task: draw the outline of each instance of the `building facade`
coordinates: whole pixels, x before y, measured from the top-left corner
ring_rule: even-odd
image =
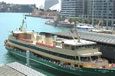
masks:
[[[107,19],[107,18],[111,19],[115,18],[114,16],[115,10],[114,5],[115,7],[115,0],[89,0],[90,5],[88,6],[92,8],[89,9],[89,16],[91,17],[98,18],[102,18]]]
[[[60,14],[61,16],[72,17],[83,17],[88,18],[101,19],[106,21],[104,22],[106,25],[115,23],[113,22],[115,18],[115,0],[62,0],[62,2],[61,6],[62,6],[61,10],[61,14]]]
[[[61,16],[72,17],[78,17],[84,15],[82,14],[83,12],[83,0],[62,0],[61,7]]]
[[[61,10],[61,16],[71,17],[75,17],[80,14],[75,14],[78,13],[78,11],[79,9],[80,10],[79,12],[82,12],[81,11],[81,4],[78,5],[80,5],[79,8],[80,9],[77,8],[77,1],[79,0],[62,0],[62,2],[61,7],[62,5]]]
[[[88,17],[96,19],[100,19],[101,20],[102,18],[103,22],[103,25],[108,26],[113,26],[115,21],[114,18],[115,20],[115,0],[89,0],[88,3],[89,1],[89,6],[87,6],[91,9],[88,9]]]
[[[105,18],[105,19],[109,18],[110,19],[115,18],[115,7],[114,9],[115,5],[115,0],[62,0],[62,9],[61,14],[62,16],[77,17],[81,16],[88,17],[101,18]]]
[[[72,17],[76,17],[76,2],[77,4],[76,0],[62,0],[61,7],[61,16]]]

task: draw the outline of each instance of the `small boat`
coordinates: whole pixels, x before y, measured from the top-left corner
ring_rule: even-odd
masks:
[[[102,53],[98,51],[98,49],[96,43],[91,41],[83,40],[78,36],[78,38],[77,39],[73,37],[73,39],[69,39],[60,37],[51,33],[45,32],[39,32],[29,31],[23,30],[24,20],[22,24],[22,26],[18,29],[20,30],[12,31],[8,38],[9,39],[5,41],[5,46],[9,53],[10,54],[15,57],[20,59],[26,61],[26,52],[29,51],[30,53],[30,58],[29,56],[30,64],[42,69],[48,70],[46,71],[56,72],[59,74],[61,74],[67,76],[79,75],[80,76],[115,76],[115,64],[110,64],[108,61],[108,60],[101,58]]]
[[[92,31],[90,30],[94,29],[94,27],[90,25],[83,23],[78,23],[76,27],[78,30],[88,31]]]

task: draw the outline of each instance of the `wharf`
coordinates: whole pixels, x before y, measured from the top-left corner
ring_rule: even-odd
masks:
[[[28,67],[16,62],[8,64],[1,66],[0,67],[0,76],[47,76],[43,74]]]
[[[0,62],[0,67],[4,65],[5,64],[1,64]]]
[[[108,34],[100,33],[90,32],[82,31],[77,32],[79,33],[81,39],[84,39],[96,42],[107,44],[115,45],[115,34]],[[71,32],[57,32],[55,33],[51,33],[53,34],[64,37],[68,37],[71,38],[72,36],[71,37]],[[76,33],[73,33],[73,36],[77,38],[77,37]]]

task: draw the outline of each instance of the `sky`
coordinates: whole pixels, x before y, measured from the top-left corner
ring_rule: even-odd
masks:
[[[36,7],[40,8],[44,8],[44,1],[46,0],[0,0],[0,2],[4,2],[14,4],[36,4]],[[60,11],[61,9],[61,3],[60,5],[61,1],[62,0],[59,0],[59,3],[55,5],[50,9],[52,9]]]
[[[36,6],[42,8],[43,6],[44,0],[0,0],[1,3],[2,1],[7,3],[20,4],[36,4]]]

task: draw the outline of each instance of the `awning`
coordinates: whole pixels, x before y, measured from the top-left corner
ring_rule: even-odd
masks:
[[[102,55],[102,52],[94,52],[94,55]]]
[[[81,54],[80,56],[84,57],[93,56],[102,55],[102,53],[100,52],[92,52],[94,53],[89,53]]]

